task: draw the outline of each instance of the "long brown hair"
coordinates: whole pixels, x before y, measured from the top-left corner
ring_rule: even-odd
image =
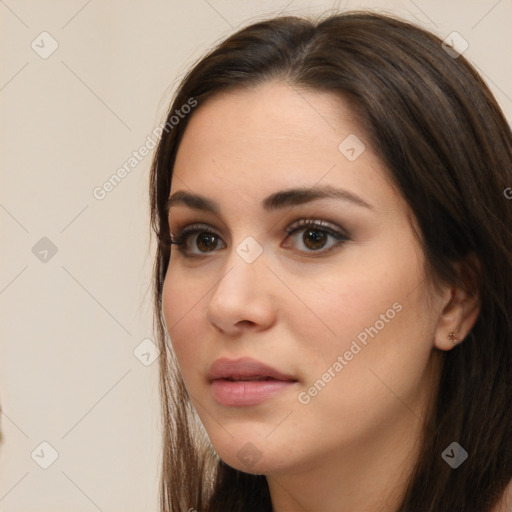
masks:
[[[365,12],[332,15],[318,22],[295,17],[279,17],[245,27],[217,46],[188,72],[176,93],[167,118],[168,122],[182,106],[192,101],[200,107],[208,98],[229,88],[254,86],[270,80],[284,80],[298,88],[334,93],[350,100],[370,140],[417,219],[431,283],[456,283],[479,294],[481,309],[477,322],[462,344],[444,354],[436,403],[426,421],[422,449],[398,512],[491,511],[512,477],[512,233],[512,201],[507,200],[506,187],[512,187],[511,131],[501,110],[485,83],[463,57],[447,54],[439,38],[409,23],[391,17]],[[199,424],[172,352],[162,318],[162,288],[170,258],[169,229],[165,206],[169,195],[176,152],[193,111],[164,133],[156,152],[150,177],[151,223],[158,239],[154,276],[155,325],[161,349],[160,368],[164,442],[161,490],[161,512],[196,511],[272,511],[266,477],[240,472],[219,460]],[[440,455],[455,440],[469,453],[469,460],[453,471]]]

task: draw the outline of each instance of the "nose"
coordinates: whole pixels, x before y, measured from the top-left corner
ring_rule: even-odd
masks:
[[[263,253],[252,263],[245,262],[234,250],[226,262],[224,274],[215,286],[209,299],[206,313],[208,322],[225,334],[235,336],[247,330],[260,331],[267,329],[275,323],[277,302],[271,286],[276,284],[272,278],[272,274],[268,268]]]

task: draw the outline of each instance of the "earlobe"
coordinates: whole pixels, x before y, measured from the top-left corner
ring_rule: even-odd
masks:
[[[448,338],[453,345],[459,344],[458,343],[462,340],[459,340],[454,332],[450,332],[448,335]]]
[[[450,288],[450,297],[439,316],[435,339],[435,347],[441,350],[447,351],[462,343],[476,322],[480,311],[480,302],[478,296],[460,288]]]

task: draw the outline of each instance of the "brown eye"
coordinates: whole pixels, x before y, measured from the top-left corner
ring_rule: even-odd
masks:
[[[204,255],[226,247],[226,246],[222,239],[218,234],[206,227],[198,226],[190,226],[176,235],[171,235],[171,244],[177,246],[179,251],[185,256],[189,256],[191,257]]]
[[[327,233],[319,230],[308,229],[304,231],[303,238],[303,242],[305,246],[309,249],[316,250],[320,249],[324,247],[327,241],[328,237]]]
[[[292,243],[301,253],[315,255],[324,255],[340,246],[349,240],[349,237],[333,225],[319,220],[308,220],[302,219],[288,228],[286,231],[289,239],[293,241]],[[290,242],[286,240],[285,247],[290,246]]]
[[[219,238],[215,234],[207,232],[202,232],[197,235],[196,240],[196,245],[198,249],[202,252],[209,252],[215,249],[217,245]]]

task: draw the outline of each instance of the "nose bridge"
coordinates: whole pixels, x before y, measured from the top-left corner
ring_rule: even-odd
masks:
[[[232,288],[232,293],[243,296],[254,296],[256,291],[255,287],[266,279],[264,275],[268,270],[266,267],[265,257],[263,247],[251,236],[246,236],[242,241],[230,249],[230,253],[226,262],[226,272],[216,288],[216,291],[224,285],[229,288]]]
[[[271,325],[274,314],[268,283],[268,271],[263,247],[252,237],[247,237],[237,245],[230,248],[225,263],[225,272],[215,286],[209,299],[207,312],[210,322],[226,332],[236,333],[241,325],[258,325],[260,328]]]

